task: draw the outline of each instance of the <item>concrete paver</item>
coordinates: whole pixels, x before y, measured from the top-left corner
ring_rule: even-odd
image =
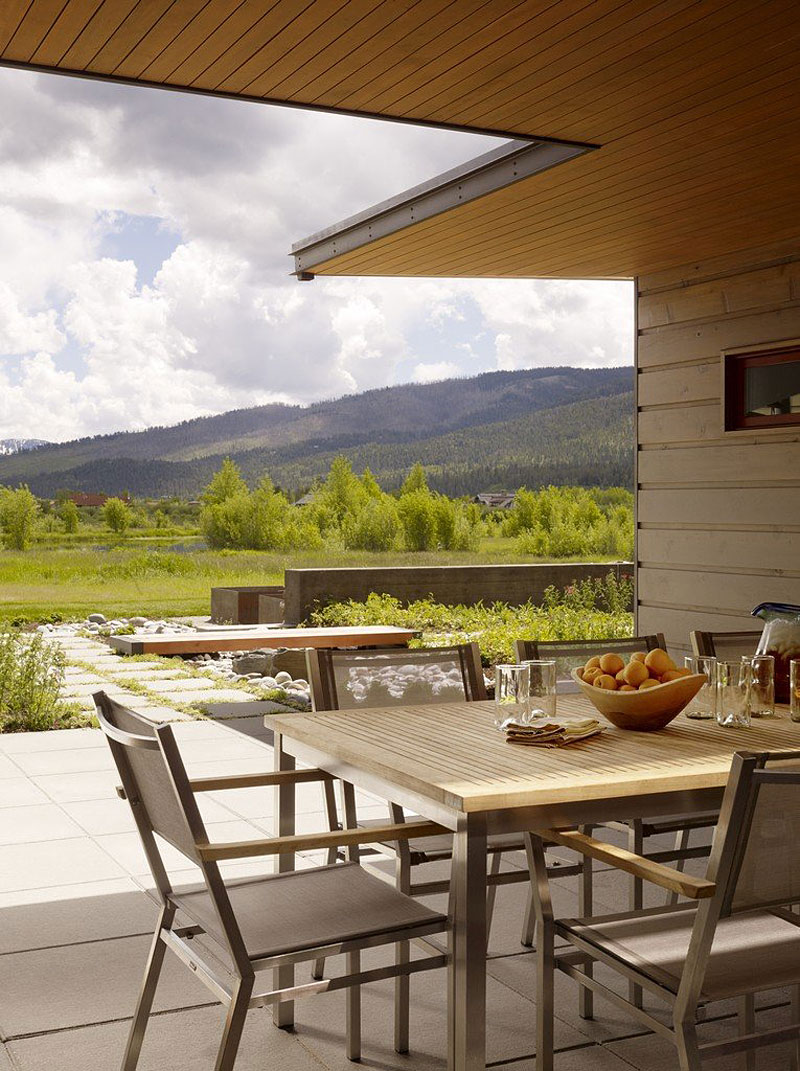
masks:
[[[110,1071],[119,1064],[149,944],[157,905],[128,804],[116,797],[117,776],[102,734],[96,729],[0,736],[0,1059],[0,1071]],[[99,686],[154,720],[172,720],[190,777],[269,771],[272,767],[271,749],[208,721],[197,721],[168,705],[174,694],[176,702],[252,701],[245,690],[218,688],[204,678],[176,679],[181,670],[147,663],[126,663],[93,640],[75,640],[67,647],[72,656],[97,668],[90,673],[78,666],[69,675],[71,688],[86,698]],[[489,1057],[496,1069],[535,1071],[535,956],[518,945],[528,885],[520,884],[499,889],[487,968]],[[140,1063],[140,1071],[195,1071],[214,1064],[224,1013],[194,975],[168,953]],[[578,1019],[575,985],[559,976],[556,990],[558,1071],[673,1071],[677,1064],[672,1048],[600,1000],[594,1023]],[[344,994],[328,993],[297,1004],[297,1031],[293,1034],[274,1029],[268,1009],[249,1013],[236,1071],[351,1071],[344,1053]],[[445,975],[439,971],[412,979],[412,1055],[399,1057],[392,1049],[392,982],[366,986],[363,997],[364,1053],[361,1066],[379,1071],[443,1071],[446,1062]],[[201,794],[197,799],[212,840],[245,839],[274,835],[274,792],[269,787]],[[298,832],[326,828],[319,785],[298,786]],[[600,872],[596,885],[596,907],[616,910],[627,900],[627,879]],[[198,871],[174,848],[163,851],[174,887],[197,884]],[[272,872],[272,859],[231,860],[220,867],[226,880]],[[557,911],[573,915],[578,907],[573,879],[554,881],[553,895]],[[788,1064],[785,1049],[759,1054],[759,1071],[782,1071]],[[386,817],[386,803],[367,793],[357,794],[363,817]],[[153,685],[164,702],[150,701],[125,688],[126,679]],[[702,1028],[708,1038],[736,1028],[729,1020]],[[297,858],[301,870],[321,862],[321,853],[307,852]],[[365,966],[377,963],[386,950],[364,953]],[[446,863],[425,872],[430,879],[447,874]],[[524,867],[524,858],[509,855],[503,866]],[[777,1021],[786,1009],[759,1013]],[[308,978],[308,967],[301,967],[297,979]]]

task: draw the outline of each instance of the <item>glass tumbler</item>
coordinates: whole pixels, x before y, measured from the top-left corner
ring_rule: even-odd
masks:
[[[553,719],[556,714],[556,662],[552,660],[527,660],[522,664],[529,668],[529,716],[530,720],[543,717]]]
[[[526,664],[497,664],[495,674],[495,725],[499,730],[512,721],[521,724],[528,724],[530,720],[530,670]]]
[[[751,675],[752,671],[750,658],[736,662],[718,660],[716,679],[716,718],[719,725],[730,727],[749,727],[751,723],[750,696]]]
[[[800,722],[800,660],[790,660],[789,669],[790,693],[790,716],[792,721],[796,722]]]
[[[775,658],[771,655],[758,655],[750,657],[742,655],[742,661],[751,663],[751,715],[755,718],[762,718],[775,717]]]
[[[691,655],[684,658],[685,667],[693,674],[704,674],[708,679],[684,710],[685,716],[691,719],[706,720],[714,718],[716,711],[716,684],[717,660],[715,656],[701,656]]]

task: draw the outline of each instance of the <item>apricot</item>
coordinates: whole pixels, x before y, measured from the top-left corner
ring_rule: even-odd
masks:
[[[656,648],[647,653],[645,660],[645,665],[653,675],[660,675],[669,670],[673,670],[677,667],[665,650]]]
[[[617,682],[614,677],[609,674],[604,674],[602,673],[594,679],[593,686],[604,690],[617,690]]]
[[[625,672],[624,668],[615,673],[615,678],[619,684],[625,683],[624,676],[624,672]]]
[[[666,671],[662,676],[662,683],[667,683],[674,680],[690,675],[690,670],[683,668],[677,668],[675,669]]]
[[[580,680],[584,680],[584,668],[582,667],[578,667],[575,671],[577,676]]]
[[[632,660],[623,671],[623,676],[626,683],[636,688],[649,677],[649,671],[643,663],[637,660]]]
[[[599,665],[584,670],[582,680],[591,685],[598,676],[602,675],[602,671],[599,669]]]
[[[600,656],[592,656],[586,661],[584,669],[600,668]]]
[[[599,664],[604,673],[614,675],[623,669],[625,664],[620,655],[615,653],[605,653],[600,658]]]
[[[618,690],[621,692],[636,692],[638,689],[628,684],[621,684]]]
[[[631,655],[631,661],[635,661],[643,663],[645,662],[647,656],[647,652],[636,652]]]
[[[658,686],[661,682],[654,678],[648,678],[642,682],[639,686],[639,691],[644,690],[653,687]]]

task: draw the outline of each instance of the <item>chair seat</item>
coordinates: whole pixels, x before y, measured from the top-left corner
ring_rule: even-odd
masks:
[[[394,932],[438,922],[443,930],[447,922],[446,915],[432,911],[365,871],[355,863],[345,863],[228,883],[226,887],[249,957],[253,959],[316,948],[338,942],[385,934],[390,942]],[[170,899],[224,947],[225,937],[208,892],[204,888],[194,891],[173,893]]]
[[[445,833],[440,835],[422,838],[409,838],[408,843],[412,858],[412,865],[451,859],[453,852],[453,834]],[[491,854],[507,851],[526,851],[523,833],[491,834],[487,839],[487,852]],[[367,829],[384,825],[386,820],[376,819],[367,819],[358,821],[358,826]],[[385,847],[393,851],[396,842],[380,842]],[[417,820],[417,815],[408,820]]]
[[[800,982],[800,916],[786,911],[759,910],[730,916],[719,920],[703,986],[702,999],[717,1000],[745,993],[781,987]],[[591,920],[567,919],[556,921],[556,933],[566,937],[573,934],[638,971],[675,994],[677,990],[688,949],[697,908],[697,904],[682,904]]]

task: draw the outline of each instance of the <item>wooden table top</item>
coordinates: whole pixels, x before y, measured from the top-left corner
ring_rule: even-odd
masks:
[[[393,626],[360,626],[354,627],[296,628],[250,628],[239,630],[198,630],[197,632],[111,636],[109,642],[112,647],[124,654],[154,653],[163,655],[245,650],[264,648],[307,648],[386,646],[404,646],[415,636],[414,631]]]
[[[277,733],[370,775],[464,813],[638,796],[643,794],[724,787],[735,751],[800,751],[800,725],[789,721],[788,708],[779,708],[779,717],[754,720],[750,729],[723,728],[711,720],[691,720],[679,715],[667,728],[656,732],[630,732],[607,725],[602,735],[560,749],[545,749],[509,744],[493,724],[494,703],[490,701],[267,716],[264,722]],[[558,714],[586,717],[597,713],[583,695],[559,695]]]

